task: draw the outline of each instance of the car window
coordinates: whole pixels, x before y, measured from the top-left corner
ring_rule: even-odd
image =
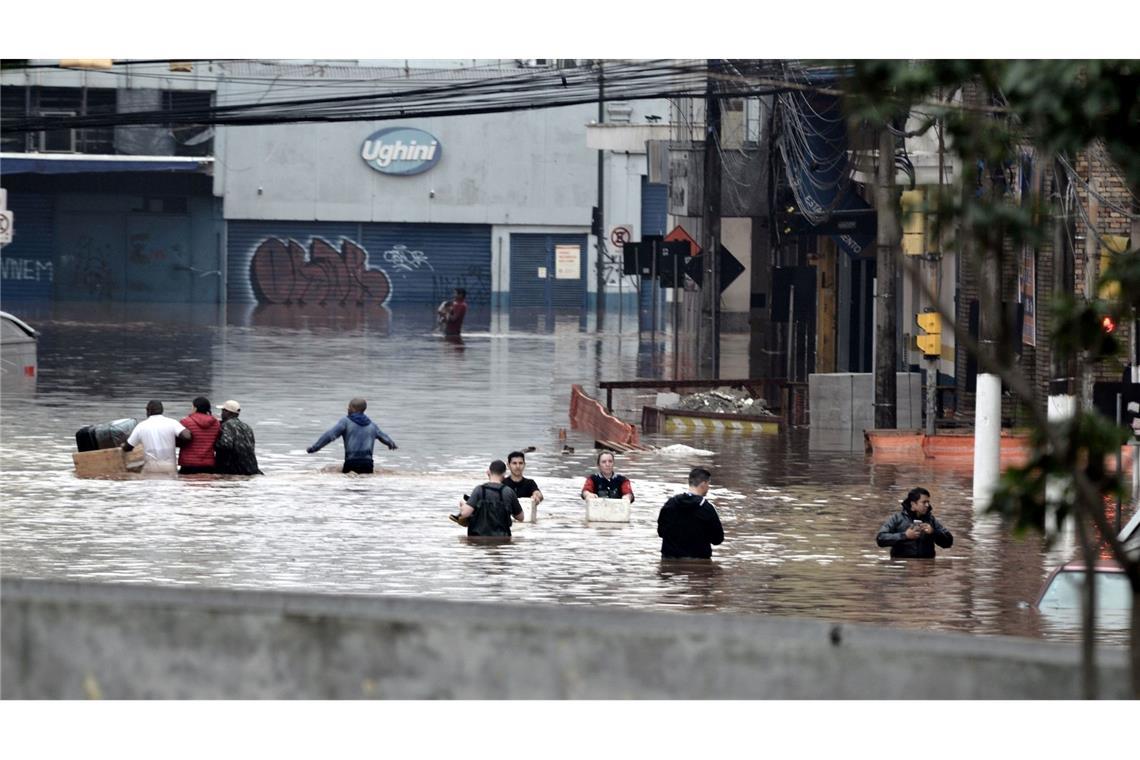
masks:
[[[1043,608],[1063,608],[1080,607],[1085,571],[1064,571],[1057,574],[1043,596],[1039,606]],[[1097,573],[1096,588],[1098,606],[1104,609],[1130,609],[1131,593],[1126,575],[1122,573]]]

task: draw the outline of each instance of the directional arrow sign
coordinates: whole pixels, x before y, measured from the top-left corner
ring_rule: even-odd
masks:
[[[731,285],[733,281],[745,271],[743,264],[727,249],[722,245],[718,248],[720,259],[719,258],[720,270],[720,292],[723,293],[725,289]]]
[[[743,273],[745,268],[727,248],[720,244],[719,248],[720,280],[720,292],[722,293],[739,275]],[[703,285],[703,275],[704,257],[702,255],[689,258],[685,265],[685,273],[699,285]]]

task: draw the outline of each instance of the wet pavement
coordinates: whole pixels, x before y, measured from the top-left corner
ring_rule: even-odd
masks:
[[[4,499],[0,512],[0,568],[5,576],[387,595],[797,616],[928,629],[1075,639],[1076,621],[1038,614],[1027,606],[1064,550],[1045,551],[1039,537],[1016,538],[997,521],[972,514],[969,472],[869,463],[861,451],[813,451],[806,428],[772,436],[648,437],[656,445],[684,444],[709,453],[647,452],[618,456],[618,469],[633,480],[637,498],[629,526],[587,526],[578,493],[594,457],[591,438],[570,429],[562,452],[572,382],[596,393],[597,380],[671,375],[670,338],[639,336],[630,318],[598,335],[580,314],[492,314],[473,307],[462,344],[432,334],[432,307],[331,316],[232,309],[67,304],[15,312],[41,331],[38,381],[26,392],[6,392],[0,402],[0,467]],[[71,466],[75,429],[125,416],[143,417],[147,399],[163,400],[169,417],[184,417],[196,395],[239,400],[257,439],[263,478],[141,477],[118,481],[76,479]],[[481,481],[488,461],[531,445],[527,470],[546,494],[537,523],[517,525],[510,544],[471,544],[447,517],[460,496]],[[714,471],[712,493],[728,536],[710,564],[661,562],[656,511],[697,463]],[[934,561],[891,561],[873,538],[908,489],[921,484],[932,490],[936,516],[954,533],[955,545]],[[400,446],[395,452],[377,446],[377,476],[345,476],[327,471],[343,458],[339,440],[314,456],[304,450],[342,415],[349,397],[366,396],[369,414]],[[616,393],[618,414],[635,421],[651,396]],[[726,362],[747,368],[732,339],[726,342]],[[1125,643],[1124,626],[1102,632],[1104,642]]]

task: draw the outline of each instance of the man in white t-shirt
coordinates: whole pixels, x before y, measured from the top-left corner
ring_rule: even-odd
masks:
[[[163,404],[156,400],[150,400],[146,406],[147,418],[135,426],[122,448],[128,452],[141,443],[145,453],[145,472],[177,472],[176,448],[180,439],[183,443],[191,441],[192,433],[176,420],[163,416]]]

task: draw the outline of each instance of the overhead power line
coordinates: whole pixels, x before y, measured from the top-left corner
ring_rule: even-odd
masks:
[[[319,97],[265,100],[266,93],[260,93],[258,102],[78,116],[32,116],[4,120],[4,132],[14,134],[47,130],[160,124],[165,125],[254,125],[313,122],[376,121],[417,117],[483,114],[579,105],[599,101],[596,69],[586,64],[574,67],[526,70],[502,76],[408,88],[388,83],[379,91]],[[605,101],[624,101],[682,97],[704,97],[706,70],[705,61],[657,61],[607,61]],[[722,86],[719,97],[730,98],[764,95],[779,91],[779,87],[740,81]],[[380,89],[365,81],[361,87]]]

